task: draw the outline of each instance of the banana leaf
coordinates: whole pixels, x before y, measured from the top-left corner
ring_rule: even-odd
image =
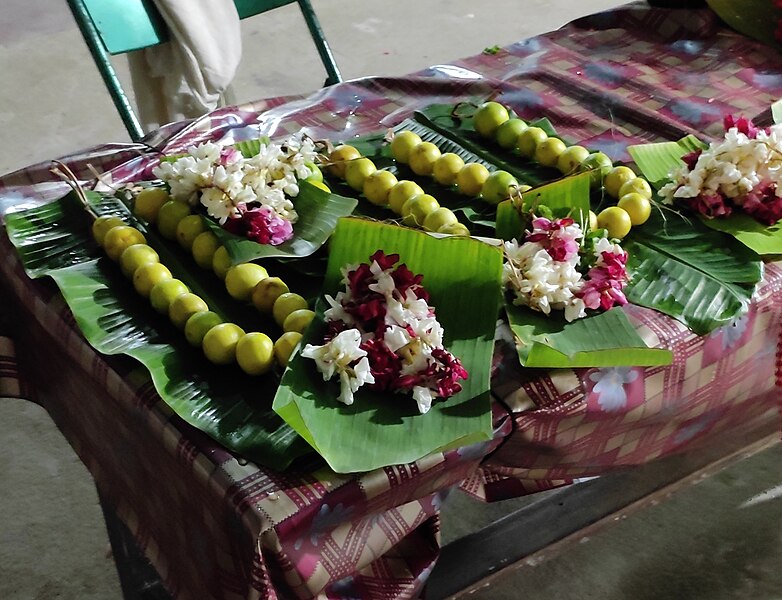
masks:
[[[775,3],[768,0],[742,0],[738,2],[734,0],[707,0],[707,4],[723,21],[744,35],[757,39],[771,46],[777,47],[776,29],[778,21],[782,16],[782,11],[775,7]]]
[[[520,237],[525,225],[522,214],[527,214],[541,204],[551,209],[555,215],[560,216],[570,215],[576,222],[583,224],[590,209],[590,173],[581,173],[576,175],[563,178],[532,189],[522,195],[522,212],[518,211],[513,200],[507,200],[500,203],[497,208],[496,227],[497,237],[507,240]]]
[[[314,447],[336,472],[364,471],[388,465],[409,462],[439,450],[491,438],[489,383],[495,324],[498,310],[502,257],[499,249],[468,238],[437,239],[422,232],[354,218],[341,220],[330,243],[329,265],[324,291],[333,295],[340,289],[341,267],[366,261],[377,249],[400,254],[401,260],[414,272],[424,274],[423,284],[431,295],[431,301],[444,328],[446,347],[462,361],[469,374],[460,393],[446,400],[436,400],[428,414],[419,415],[413,398],[394,394],[383,394],[360,388],[353,405],[346,406],[338,402],[339,385],[336,381],[324,382],[313,361],[297,355],[290,362],[274,401],[274,409]],[[322,316],[306,333],[302,344],[322,344],[324,326]]]
[[[654,213],[644,226],[634,228],[623,244],[629,255],[628,265],[631,281],[624,293],[630,302],[658,310],[685,323],[696,333],[704,335],[717,328],[727,324],[747,311],[755,286],[763,277],[763,266],[759,256],[753,251],[729,236],[710,230],[698,221],[690,221],[673,213],[664,220],[660,214]]]
[[[55,280],[88,342],[103,354],[124,354],[135,358],[147,369],[160,396],[183,420],[206,433],[229,449],[251,460],[276,469],[284,469],[296,458],[310,451],[308,446],[270,407],[278,380],[277,376],[251,377],[244,375],[237,366],[220,367],[210,364],[198,349],[190,346],[180,331],[136,293],[130,281],[121,276],[118,265],[107,258],[91,239],[89,222],[73,193],[57,201],[34,209],[7,215],[6,224],[10,238],[16,247],[30,276],[36,278],[48,275]],[[224,319],[236,322],[246,330],[272,330],[257,311],[230,300],[218,280],[210,273],[202,271],[171,243],[161,241],[154,231],[144,230],[145,236],[175,276],[181,279]],[[136,221],[117,198],[88,193],[97,214],[116,214],[143,231],[145,225]]]
[[[755,252],[761,255],[775,255],[782,254],[782,223],[766,226],[748,215],[741,213],[737,213],[730,216],[711,219],[701,218],[702,222],[710,228],[730,235]],[[676,142],[667,142],[634,146],[628,148],[629,152],[644,175],[649,181],[659,183],[666,179],[672,171],[682,165],[681,157],[695,150],[708,147],[691,135]]]
[[[206,220],[210,228],[227,249],[233,263],[237,264],[263,258],[293,258],[309,256],[324,244],[333,231],[339,218],[350,215],[358,204],[357,200],[329,193],[304,181],[300,181],[300,193],[294,200],[294,205],[299,215],[299,220],[294,224],[294,237],[277,246],[263,244],[229,233],[210,219]]]
[[[704,150],[709,147],[693,135],[689,135],[677,141],[655,143],[629,146],[628,152],[644,176],[650,183],[659,184],[668,180],[670,175],[673,170],[680,167],[684,164],[681,158],[686,155],[697,150]]]
[[[622,366],[658,366],[671,364],[673,354],[668,350],[647,347],[628,320],[622,309],[616,308],[568,323],[561,314],[553,314],[548,316],[525,307],[515,306],[508,300],[506,307],[510,325],[515,336],[520,362],[524,367],[561,368]]]

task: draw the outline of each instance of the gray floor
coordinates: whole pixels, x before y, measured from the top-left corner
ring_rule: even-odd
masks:
[[[782,581],[773,569],[782,559],[779,451],[778,447],[609,530],[549,561],[508,574],[493,587],[474,595],[480,598],[719,598],[782,598]],[[117,600],[121,597],[94,488],[88,474],[41,409],[22,401],[0,400],[0,508],[0,599]],[[128,140],[63,0],[4,0],[0,14],[0,174],[102,142]],[[582,0],[579,4],[562,0],[496,0],[491,3],[397,0],[393,3],[374,0],[313,0],[345,78],[377,74],[398,75],[551,30],[576,17],[621,3],[614,0]],[[239,101],[317,89],[324,76],[314,54],[294,72],[279,57],[289,50],[292,39],[308,43],[304,24],[294,6],[243,23],[244,60],[234,86]],[[453,530],[470,530],[477,524],[516,505],[510,502],[480,508],[461,497],[458,501]],[[753,495],[771,489],[765,500],[743,509],[736,508]],[[119,60],[120,74],[126,79],[126,70]]]

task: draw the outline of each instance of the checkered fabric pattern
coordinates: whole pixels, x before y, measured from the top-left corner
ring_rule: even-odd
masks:
[[[15,310],[13,322],[39,397],[176,597],[185,599],[368,598],[417,598],[439,553],[439,503],[453,485],[488,501],[534,492],[651,460],[713,440],[737,427],[777,419],[782,371],[782,264],[769,263],[748,315],[706,337],[697,337],[676,321],[644,308],[630,307],[627,313],[648,344],[672,349],[675,361],[669,367],[522,371],[510,353],[500,354],[494,385],[494,440],[486,443],[355,476],[338,475],[326,470],[278,473],[244,461],[180,420],[158,397],[147,374],[128,358],[100,356],[86,343],[52,281],[27,278],[6,236],[0,237],[0,281]],[[160,153],[178,153],[194,142],[278,136],[304,127],[311,135],[338,140],[392,126],[422,106],[495,95],[525,118],[548,116],[564,137],[624,160],[628,143],[678,138],[690,132],[706,138],[720,134],[723,113],[754,116],[782,95],[782,55],[723,28],[709,11],[669,11],[636,5],[577,21],[559,31],[507,47],[494,56],[481,55],[400,78],[370,78],[327,88],[308,98],[274,99],[220,110],[195,121],[166,126],[139,144],[104,145],[64,159],[79,177],[90,180],[89,163],[115,183],[148,179]],[[35,205],[54,199],[66,191],[42,163],[0,178],[0,204]],[[7,339],[0,338],[0,395],[21,395]]]

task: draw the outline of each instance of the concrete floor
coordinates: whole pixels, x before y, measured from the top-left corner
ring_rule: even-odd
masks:
[[[773,569],[782,560],[780,450],[776,448],[629,520],[533,569],[521,569],[500,579],[493,588],[477,593],[478,598],[668,598],[782,598],[782,579]],[[41,409],[20,401],[0,399],[0,443],[7,450],[0,454],[0,599],[119,600],[121,596],[94,488],[89,475]],[[51,0],[4,0],[0,14],[0,174],[100,143],[128,140],[65,4]],[[498,0],[484,4],[460,0],[441,1],[313,0],[345,79],[377,74],[399,75],[551,30],[576,17],[620,4],[615,0],[583,0],[577,4],[563,0]],[[234,85],[238,101],[314,90],[324,78],[314,52],[293,71],[283,59],[293,39],[310,45],[304,25],[295,7],[287,7],[242,23],[245,57]],[[486,517],[487,512],[463,500],[457,518],[464,529]],[[741,503],[767,489],[765,501],[740,510]],[[128,81],[123,59],[116,62],[122,79]],[[487,510],[493,515],[509,506],[501,503]]]

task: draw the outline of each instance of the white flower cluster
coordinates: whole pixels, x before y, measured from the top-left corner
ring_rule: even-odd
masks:
[[[726,133],[723,140],[712,144],[700,154],[692,171],[685,165],[670,173],[671,181],[660,189],[659,194],[668,205],[676,198],[695,198],[702,194],[708,196],[719,194],[727,198],[735,199],[746,195],[762,182],[770,182],[777,183],[776,194],[782,197],[782,124],[771,126],[768,132],[760,128],[754,140],[732,126]]]
[[[584,301],[575,296],[583,285],[582,275],[578,268],[581,259],[577,253],[565,261],[556,261],[539,242],[526,242],[521,245],[514,239],[504,243],[506,259],[503,268],[503,282],[506,288],[510,288],[514,293],[513,304],[521,306],[526,306],[549,315],[552,310],[563,310],[566,320],[570,322],[586,315]]]
[[[391,274],[393,268],[384,270],[373,260],[369,268],[376,282],[369,285],[369,290],[385,296],[385,330],[381,341],[389,351],[403,358],[403,365],[399,376],[418,375],[430,366],[433,350],[443,348],[443,329],[426,301],[417,297],[410,287],[402,297]],[[348,405],[353,403],[353,395],[358,388],[366,383],[373,384],[375,380],[370,371],[366,351],[360,348],[361,343],[377,338],[374,332],[361,332],[357,327],[361,325],[343,307],[355,299],[348,285],[347,292],[338,292],[336,299],[326,294],[326,299],[331,307],[323,314],[328,321],[341,321],[353,328],[341,332],[324,345],[318,346],[308,344],[302,352],[302,356],[313,359],[324,380],[329,380],[335,374],[339,375],[341,386],[340,401]],[[426,386],[416,385],[411,389],[421,415],[429,411],[436,392]],[[347,276],[356,266],[343,267],[344,284],[348,282]],[[359,363],[350,366],[357,358]]]
[[[190,147],[187,155],[170,162],[165,161],[153,170],[153,174],[168,184],[174,198],[194,205],[199,202],[205,206],[208,214],[223,223],[229,218],[239,216],[241,209],[250,204],[271,209],[280,217],[295,223],[298,217],[290,198],[299,194],[298,180],[309,176],[312,172],[306,163],[314,163],[316,158],[314,144],[307,138],[293,136],[281,144],[271,143],[260,144],[260,153],[246,160],[240,152],[233,148],[209,142]]]

